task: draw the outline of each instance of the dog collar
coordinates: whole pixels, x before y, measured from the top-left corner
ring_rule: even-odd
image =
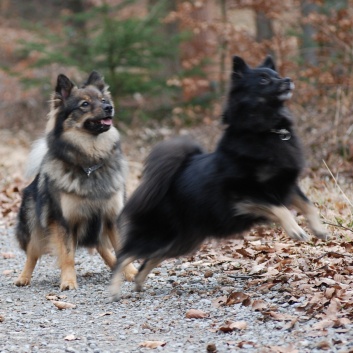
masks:
[[[280,139],[286,141],[290,139],[291,137],[291,132],[286,129],[271,129],[270,132],[274,133],[279,135]]]
[[[87,175],[89,177],[91,173],[95,171],[104,165],[102,164],[104,163],[99,163],[101,164],[97,164],[90,167],[84,168],[86,167],[82,167],[82,168]]]

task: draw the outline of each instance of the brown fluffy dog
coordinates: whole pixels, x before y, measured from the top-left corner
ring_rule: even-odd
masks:
[[[52,101],[45,137],[38,141],[31,154],[29,165],[30,173],[36,175],[32,183],[24,189],[23,198],[18,217],[16,236],[21,247],[27,254],[25,266],[15,283],[18,286],[29,285],[36,262],[42,255],[52,249],[57,254],[61,271],[61,280],[60,289],[64,290],[77,288],[74,260],[76,246],[95,247],[110,268],[114,267],[116,259],[111,250],[112,246],[116,252],[120,246],[117,228],[117,217],[124,204],[125,194],[125,162],[121,152],[119,133],[112,125],[114,110],[110,94],[101,76],[93,71],[87,81],[81,88],[77,87],[64,75],[58,76],[56,89]],[[128,280],[132,280],[136,272],[134,265],[128,265],[125,270],[125,275]]]

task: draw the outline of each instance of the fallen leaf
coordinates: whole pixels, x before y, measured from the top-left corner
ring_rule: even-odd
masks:
[[[237,346],[240,348],[249,348],[254,347],[257,345],[253,342],[249,341],[241,341],[239,342],[238,342]]]
[[[345,277],[343,275],[339,274],[335,274],[333,277],[334,281],[341,283],[345,283]]]
[[[296,348],[291,345],[287,346],[270,346],[271,350],[271,353],[299,353],[299,352]]]
[[[263,300],[254,300],[251,305],[253,310],[257,311],[261,311],[263,309],[267,308],[268,304]]]
[[[239,321],[237,322],[226,322],[225,325],[221,326],[219,329],[219,331],[226,332],[231,332],[235,330],[235,329],[242,330],[246,329],[247,327],[247,323],[244,321]]]
[[[252,249],[248,248],[249,249],[240,248],[242,249],[238,249],[235,251],[243,256],[243,257],[252,258],[254,257],[255,253]]]
[[[60,310],[67,309],[76,308],[76,305],[66,302],[53,300],[52,300],[52,303]]]
[[[0,322],[3,322],[5,320],[4,316],[0,315]]]
[[[331,299],[336,290],[336,288],[332,287],[328,288],[325,291],[325,296],[327,299]]]
[[[46,299],[49,300],[58,300],[59,298],[57,295],[53,294],[48,294],[47,296],[46,294]]]
[[[266,263],[262,263],[260,264],[254,265],[250,271],[250,274],[259,274],[264,272],[266,267]]]
[[[249,296],[246,294],[242,292],[232,292],[227,298],[226,305],[232,305],[240,303],[242,303],[248,299],[249,299]]]
[[[262,314],[270,316],[275,320],[278,321],[290,321],[296,319],[296,317],[288,314],[284,314],[272,311],[270,311]]]
[[[193,309],[191,309],[186,312],[186,318],[192,318],[197,319],[209,317],[207,316],[209,315],[201,310]]]
[[[216,298],[212,300],[212,306],[216,308],[220,308],[218,307],[225,305],[227,300],[227,296],[223,296]]]
[[[342,305],[339,299],[337,298],[332,298],[328,307],[327,308],[326,312],[326,316],[332,318],[332,319],[336,319],[337,314],[340,310],[342,306]]]
[[[334,323],[333,320],[327,319],[325,319],[321,321],[316,323],[312,326],[312,329],[316,330],[320,330],[325,329],[329,327],[332,327]]]
[[[290,322],[285,325],[284,325],[283,329],[286,330],[290,331],[294,328],[296,323],[298,322],[298,318],[294,318],[294,319],[290,321]]]
[[[50,293],[46,295],[46,299],[48,300],[52,300],[50,301],[54,300],[65,299],[68,297],[65,295],[57,295],[54,293]]]
[[[333,321],[333,326],[334,328],[343,327],[350,324],[351,322],[351,320],[347,318],[340,318],[338,319]]]
[[[327,341],[322,341],[317,344],[317,348],[325,350],[327,350],[331,349],[331,346],[329,342]]]
[[[141,343],[140,342],[139,346],[147,348],[154,349],[158,347],[162,347],[166,345],[166,342],[162,341],[145,341]]]
[[[310,337],[316,337],[325,336],[329,333],[328,332],[327,330],[322,330],[318,331],[317,330],[313,331],[310,331],[305,333],[305,336]]]

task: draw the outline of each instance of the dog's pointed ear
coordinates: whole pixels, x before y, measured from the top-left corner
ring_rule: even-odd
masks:
[[[233,56],[233,68],[232,66],[233,74],[237,77],[242,77],[244,72],[248,69],[248,65],[246,63],[241,57],[237,56]]]
[[[62,74],[59,74],[57,79],[57,83],[55,91],[61,100],[64,101],[70,96],[72,88],[75,86],[68,77]]]
[[[274,71],[278,71],[276,69],[276,67],[275,63],[273,59],[270,55],[268,55],[260,66],[260,67],[264,67],[269,68]]]
[[[105,90],[106,86],[106,85],[102,76],[96,71],[92,71],[83,87],[90,85],[92,85],[96,86],[99,90],[103,92]]]

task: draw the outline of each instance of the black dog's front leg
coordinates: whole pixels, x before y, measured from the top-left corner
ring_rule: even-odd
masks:
[[[313,232],[316,237],[323,240],[327,240],[328,236],[326,230],[321,222],[315,207],[298,186],[296,186],[294,193],[292,197],[292,205],[296,208],[307,218],[309,225]]]

